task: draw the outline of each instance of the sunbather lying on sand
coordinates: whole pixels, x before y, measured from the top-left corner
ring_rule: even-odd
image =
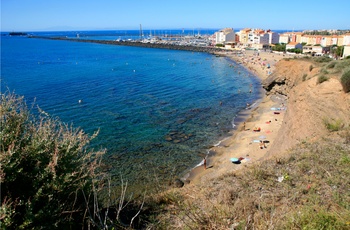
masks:
[[[252,130],[255,132],[260,132],[261,130],[261,128],[260,127],[256,127]]]

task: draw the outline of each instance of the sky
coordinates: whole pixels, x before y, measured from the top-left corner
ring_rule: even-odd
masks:
[[[292,1],[282,0],[190,0],[63,0],[1,0],[1,31],[46,31],[69,30],[112,30],[139,29],[141,23],[143,29],[197,29],[206,28],[219,29],[229,27],[234,29],[245,28],[256,28],[276,30],[302,30],[325,29],[350,29],[350,0],[296,0]]]

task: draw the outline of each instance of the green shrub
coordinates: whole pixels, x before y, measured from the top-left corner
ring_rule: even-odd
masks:
[[[341,79],[341,83],[344,91],[346,93],[350,92],[350,68],[346,68],[348,69],[345,69],[342,75],[340,81]]]
[[[310,73],[313,69],[314,68],[313,65],[310,65],[309,68]]]
[[[334,59],[332,59],[328,57],[322,56],[324,57],[319,57],[315,58],[315,62],[324,63],[325,62],[329,62],[333,60]]]
[[[335,67],[336,63],[336,61],[333,61],[331,62],[327,65],[328,70],[329,69],[331,69]]]
[[[323,119],[323,121],[327,129],[332,132],[337,131],[339,131],[344,126],[341,120],[337,120],[332,122],[327,119]]]
[[[332,72],[333,74],[342,73],[344,70],[345,69],[350,66],[350,60],[337,60],[334,68]]]
[[[317,80],[318,84],[320,84],[328,80],[329,78],[328,77],[324,75],[320,75],[318,78],[318,82]]]
[[[305,81],[306,80],[308,75],[305,73],[304,75],[303,73],[302,80]]]
[[[1,144],[0,154],[1,196],[1,205],[0,214],[1,228],[20,229],[48,229],[57,228],[61,229],[80,228],[87,220],[86,210],[91,203],[86,200],[90,195],[94,181],[98,175],[99,160],[104,152],[96,152],[88,151],[86,147],[92,138],[87,136],[82,130],[74,129],[56,119],[51,118],[44,112],[39,109],[39,114],[34,116],[30,112],[22,97],[7,92],[1,95],[0,116],[1,122],[0,134]]]
[[[326,74],[330,73],[324,68],[322,68],[321,71],[321,73]]]

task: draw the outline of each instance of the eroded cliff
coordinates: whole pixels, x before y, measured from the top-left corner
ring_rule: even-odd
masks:
[[[332,124],[339,123],[343,126],[349,126],[350,118],[350,94],[344,92],[339,80],[340,74],[330,74],[330,78],[326,82],[318,83],[318,77],[322,68],[322,64],[312,62],[308,60],[290,59],[282,60],[276,65],[276,71],[265,80],[262,83],[268,94],[279,94],[286,95],[288,99],[288,104],[283,123],[278,133],[277,138],[271,147],[267,157],[274,157],[284,155],[285,151],[302,141],[308,140],[315,141],[321,141],[323,137],[330,133],[325,124],[329,123]]]

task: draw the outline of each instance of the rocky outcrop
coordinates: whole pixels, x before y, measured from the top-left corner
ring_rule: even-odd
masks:
[[[295,59],[283,59],[276,64],[276,68],[274,72],[262,82],[262,87],[266,90],[268,95],[271,94],[275,94],[288,95],[291,89],[303,81],[307,79],[312,77],[317,74],[317,70],[310,67],[311,63],[307,61],[303,61],[298,59],[294,60]]]

